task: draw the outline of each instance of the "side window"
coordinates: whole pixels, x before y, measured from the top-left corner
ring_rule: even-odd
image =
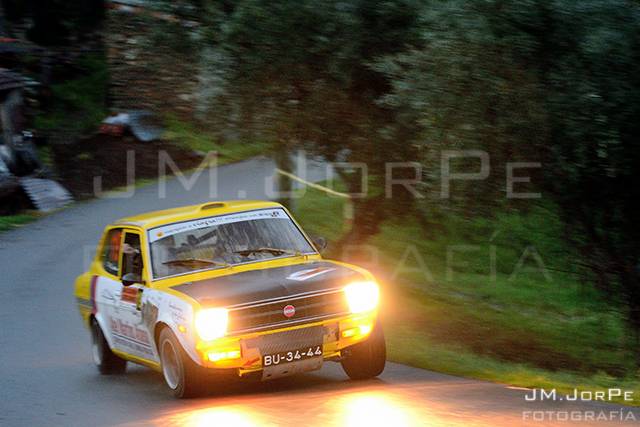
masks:
[[[142,262],[140,240],[140,236],[135,233],[126,232],[123,247],[123,260],[122,269],[123,267],[122,275],[130,273],[135,274],[139,279],[142,275]]]
[[[106,271],[114,275],[118,276],[118,266],[120,251],[122,233],[122,229],[111,229],[108,233],[104,242],[102,257],[103,266]]]

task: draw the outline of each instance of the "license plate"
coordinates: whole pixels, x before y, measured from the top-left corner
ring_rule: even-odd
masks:
[[[264,355],[262,358],[263,367],[274,366],[281,364],[294,362],[314,358],[321,357],[323,353],[321,344],[297,349],[295,350],[285,351],[273,354]]]

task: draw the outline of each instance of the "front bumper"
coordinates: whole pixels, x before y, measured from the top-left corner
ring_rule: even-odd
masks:
[[[200,365],[207,368],[220,369],[236,369],[238,374],[242,376],[263,370],[262,359],[262,352],[267,350],[261,347],[261,337],[278,338],[287,337],[293,331],[298,331],[297,335],[304,334],[305,329],[317,331],[321,327],[322,339],[322,360],[338,360],[341,356],[341,352],[346,348],[363,341],[368,337],[376,322],[377,312],[371,312],[357,315],[347,315],[339,317],[290,327],[226,337],[216,340],[207,342],[201,341],[195,346],[200,359]],[[279,336],[267,337],[272,334],[279,334]],[[296,346],[293,342],[291,350]]]

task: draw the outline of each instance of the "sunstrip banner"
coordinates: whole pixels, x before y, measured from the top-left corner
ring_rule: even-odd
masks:
[[[266,209],[218,216],[171,224],[149,230],[149,241],[152,243],[163,238],[187,231],[195,230],[210,227],[226,224],[251,220],[272,219],[289,219],[288,215],[282,209],[277,208],[273,209]]]
[[[330,272],[336,270],[335,268],[321,267],[316,268],[303,270],[293,273],[287,277],[287,279],[297,281],[304,281]]]

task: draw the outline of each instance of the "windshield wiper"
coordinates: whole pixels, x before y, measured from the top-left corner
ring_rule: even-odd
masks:
[[[231,267],[231,265],[225,262],[220,262],[211,260],[192,258],[187,258],[185,259],[176,259],[167,261],[162,263],[164,265],[183,265],[187,266],[200,264],[201,265],[212,265],[226,267]]]
[[[251,254],[260,253],[269,253],[275,256],[286,254],[295,256],[299,256],[302,254],[298,251],[294,251],[286,249],[265,247],[258,248],[253,248],[235,251],[233,252],[245,257]]]

